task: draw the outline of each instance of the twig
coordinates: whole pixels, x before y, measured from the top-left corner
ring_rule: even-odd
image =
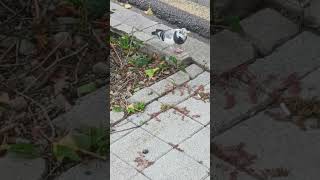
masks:
[[[14,64],[6,64],[0,65],[0,68],[4,68],[16,66],[22,66],[26,64],[27,63],[16,63]]]
[[[76,66],[74,74],[75,82],[74,80],[73,84],[77,84],[78,82],[78,72],[80,64],[86,54],[88,49],[85,49],[82,55],[80,56],[82,57],[77,56],[79,60]]]
[[[69,58],[78,54],[83,51],[83,49],[87,47],[88,45],[88,43],[86,43],[86,44],[76,51],[68,55],[58,59],[54,62],[48,67],[44,70],[47,71],[49,70],[54,66],[61,61]]]
[[[15,123],[13,124],[11,124],[0,129],[0,135],[1,135],[7,132],[8,131],[9,131],[14,128],[19,124]]]
[[[64,42],[67,38],[66,36],[55,48],[51,51],[43,61],[30,71],[31,72],[32,72],[40,67],[54,54],[57,50]]]
[[[106,161],[105,160],[108,158],[99,155],[95,153],[88,151],[87,151],[83,149],[77,149],[78,151],[84,154],[89,155],[93,157],[98,159]]]
[[[0,58],[0,62],[3,61],[3,60],[6,56],[13,48],[16,44],[17,43],[13,43],[1,56]]]
[[[20,96],[21,96],[28,100],[32,103],[39,107],[48,123],[51,129],[51,134],[50,139],[53,139],[56,135],[55,128],[47,112],[45,107],[36,101],[32,98],[20,92],[15,89],[10,88],[9,86],[2,82],[0,82],[0,84],[1,84],[14,92]]]
[[[111,48],[113,49],[117,56],[119,60],[121,67],[123,66],[122,61],[117,51],[116,50],[115,46],[112,44],[110,44]]]
[[[33,0],[35,9],[35,22],[38,23],[40,19],[40,13],[39,4],[38,0]]]
[[[6,9],[12,13],[15,14],[17,13],[9,7],[3,2],[1,1],[3,0],[0,0],[0,4]]]
[[[130,35],[131,33],[130,38],[129,49],[128,53],[126,57],[126,60],[128,58],[131,51],[133,39],[133,31],[134,33],[133,29],[134,31],[134,27],[133,25]]]

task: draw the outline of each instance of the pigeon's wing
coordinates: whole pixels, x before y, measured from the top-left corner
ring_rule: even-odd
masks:
[[[164,37],[163,41],[168,44],[174,44],[174,34],[175,30],[173,29],[169,30],[166,30],[164,33]]]
[[[173,39],[173,37],[175,30],[173,29],[169,30],[166,30],[164,33],[165,38],[168,39]]]

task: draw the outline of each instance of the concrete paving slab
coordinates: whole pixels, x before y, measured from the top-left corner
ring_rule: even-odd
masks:
[[[154,165],[148,168],[143,171],[147,176],[154,180],[165,180],[163,179],[177,180],[181,179],[188,180],[199,180],[207,176],[209,170],[205,167],[192,159],[183,153],[178,151],[174,149],[167,154],[163,157],[158,160]]]
[[[178,72],[168,77],[167,80],[172,82],[174,84],[178,86],[182,85],[186,82],[190,80],[190,78],[188,74],[182,71],[178,71]]]
[[[245,33],[249,36],[254,44],[259,50],[263,55],[269,54],[276,46],[281,44],[297,33],[298,33],[298,26],[292,22],[288,19],[282,16],[281,14],[274,10],[268,8],[259,11],[255,14],[241,21],[240,25],[241,24],[243,28]]]
[[[148,132],[140,128],[138,128],[129,134],[111,145],[110,151],[116,155],[127,163],[139,170],[142,170],[149,166],[158,159],[169,151],[172,147],[162,141],[158,138],[152,135]],[[143,150],[148,150],[148,154],[142,154]]]
[[[113,123],[120,120],[124,117],[124,112],[120,112],[110,111],[110,123]]]
[[[160,113],[161,112],[161,108],[162,104],[158,101],[153,101],[153,102],[146,106],[144,112],[138,113],[136,113],[132,115],[127,118],[128,120],[136,125],[141,125],[146,122],[150,120],[156,113]]]
[[[265,87],[271,92],[275,88],[279,88],[281,85],[284,79],[288,78],[292,73],[297,73],[298,76],[301,76],[308,72],[312,70],[316,67],[320,65],[320,37],[310,32],[305,31],[275,50],[275,52],[268,56],[262,59],[259,59],[254,63],[249,66],[249,70],[256,75],[259,81],[262,82],[267,80],[269,76],[274,76],[273,80],[269,83],[265,83]]]
[[[208,168],[210,168],[210,129],[206,128],[204,128],[198,132],[188,139],[179,145],[179,149],[180,147],[183,151],[185,153],[200,163],[204,165]]]
[[[132,178],[137,176],[137,174],[140,174],[137,170],[120,159],[115,155],[112,153],[110,153],[110,180],[131,180]]]
[[[233,167],[229,164],[219,159],[214,156],[212,156],[212,168],[210,169],[212,176],[214,180],[223,180],[235,178],[238,180],[254,180],[256,179],[251,176],[250,176],[245,173],[240,171]]]
[[[42,175],[45,173],[46,169],[46,164],[44,159],[40,158],[32,159],[28,159],[18,158],[10,155],[6,155],[6,156],[0,158],[0,162],[1,176],[4,179],[12,180],[31,179],[42,179]]]
[[[155,92],[161,96],[165,94],[171,90],[172,87],[173,89],[174,85],[171,81],[170,81],[166,79],[164,79],[156,83],[149,87],[151,89]]]
[[[137,126],[131,122],[127,120],[124,120],[112,127],[113,132],[110,135],[110,142],[111,144],[115,142],[121,138],[128,134],[134,130],[135,129],[133,128]]]
[[[105,179],[109,178],[109,176],[107,168],[107,162],[100,161],[96,160],[92,160],[92,161],[86,163],[82,163],[70,169],[57,178],[57,180],[68,180],[72,179],[81,180],[98,180]]]
[[[181,45],[182,49],[183,49],[188,52],[188,53],[196,63],[203,66],[208,69],[210,69],[210,45],[200,41],[194,38],[190,37],[188,37],[187,41],[183,44]]]
[[[145,88],[140,90],[139,91],[134,93],[133,96],[128,99],[128,102],[132,103],[143,102],[147,104],[154,100],[155,99],[159,97],[159,95],[154,92],[149,88]]]
[[[196,65],[196,64],[192,64],[185,68],[186,71],[189,75],[191,79],[193,79],[197,76],[203,72],[203,69]]]
[[[213,43],[211,49],[213,49],[214,50],[212,58],[212,63],[214,70],[215,73],[219,74],[229,70],[233,68],[254,58],[255,54],[255,52],[253,48],[250,43],[241,38],[240,36],[235,33],[226,30],[223,31],[214,35],[212,39]]]
[[[210,123],[210,102],[205,102],[201,100],[198,100],[192,97],[188,99],[177,105],[178,108],[185,108],[189,111],[188,116],[194,120],[204,125]]]
[[[63,129],[68,128],[66,129],[72,128],[70,129],[80,128],[84,126],[95,127],[103,127],[107,124],[109,124],[108,119],[108,115],[109,115],[106,111],[107,103],[106,99],[107,99],[106,87],[102,87],[91,94],[82,97],[78,100],[76,104],[71,110],[59,117],[53,120],[53,123],[57,126]]]
[[[320,161],[317,157],[317,153],[320,149],[320,145],[319,141],[320,135],[320,131],[303,131],[291,123],[285,123],[273,120],[268,116],[263,113],[259,113],[259,114],[240,124],[229,131],[215,138],[215,143],[226,145],[236,145],[240,142],[245,143],[245,151],[255,155],[258,157],[250,167],[256,170],[262,170],[266,168],[270,169],[273,168],[283,168],[289,170],[289,175],[283,179],[297,180],[300,179],[316,179],[320,176],[315,165]]]
[[[184,140],[192,136],[192,135],[203,127],[201,124],[172,109],[162,113],[148,122],[148,124],[143,125],[142,128],[146,130],[152,134],[167,142],[167,143],[178,144]],[[179,130],[178,134],[177,130]]]

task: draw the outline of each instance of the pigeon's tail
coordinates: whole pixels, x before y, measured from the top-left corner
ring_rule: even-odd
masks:
[[[157,29],[150,34],[155,35],[159,35],[159,31],[160,32],[164,31],[160,29]]]

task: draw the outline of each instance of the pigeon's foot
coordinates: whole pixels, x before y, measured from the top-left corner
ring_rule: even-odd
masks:
[[[180,54],[185,51],[179,48],[175,48],[174,51],[176,54]]]

